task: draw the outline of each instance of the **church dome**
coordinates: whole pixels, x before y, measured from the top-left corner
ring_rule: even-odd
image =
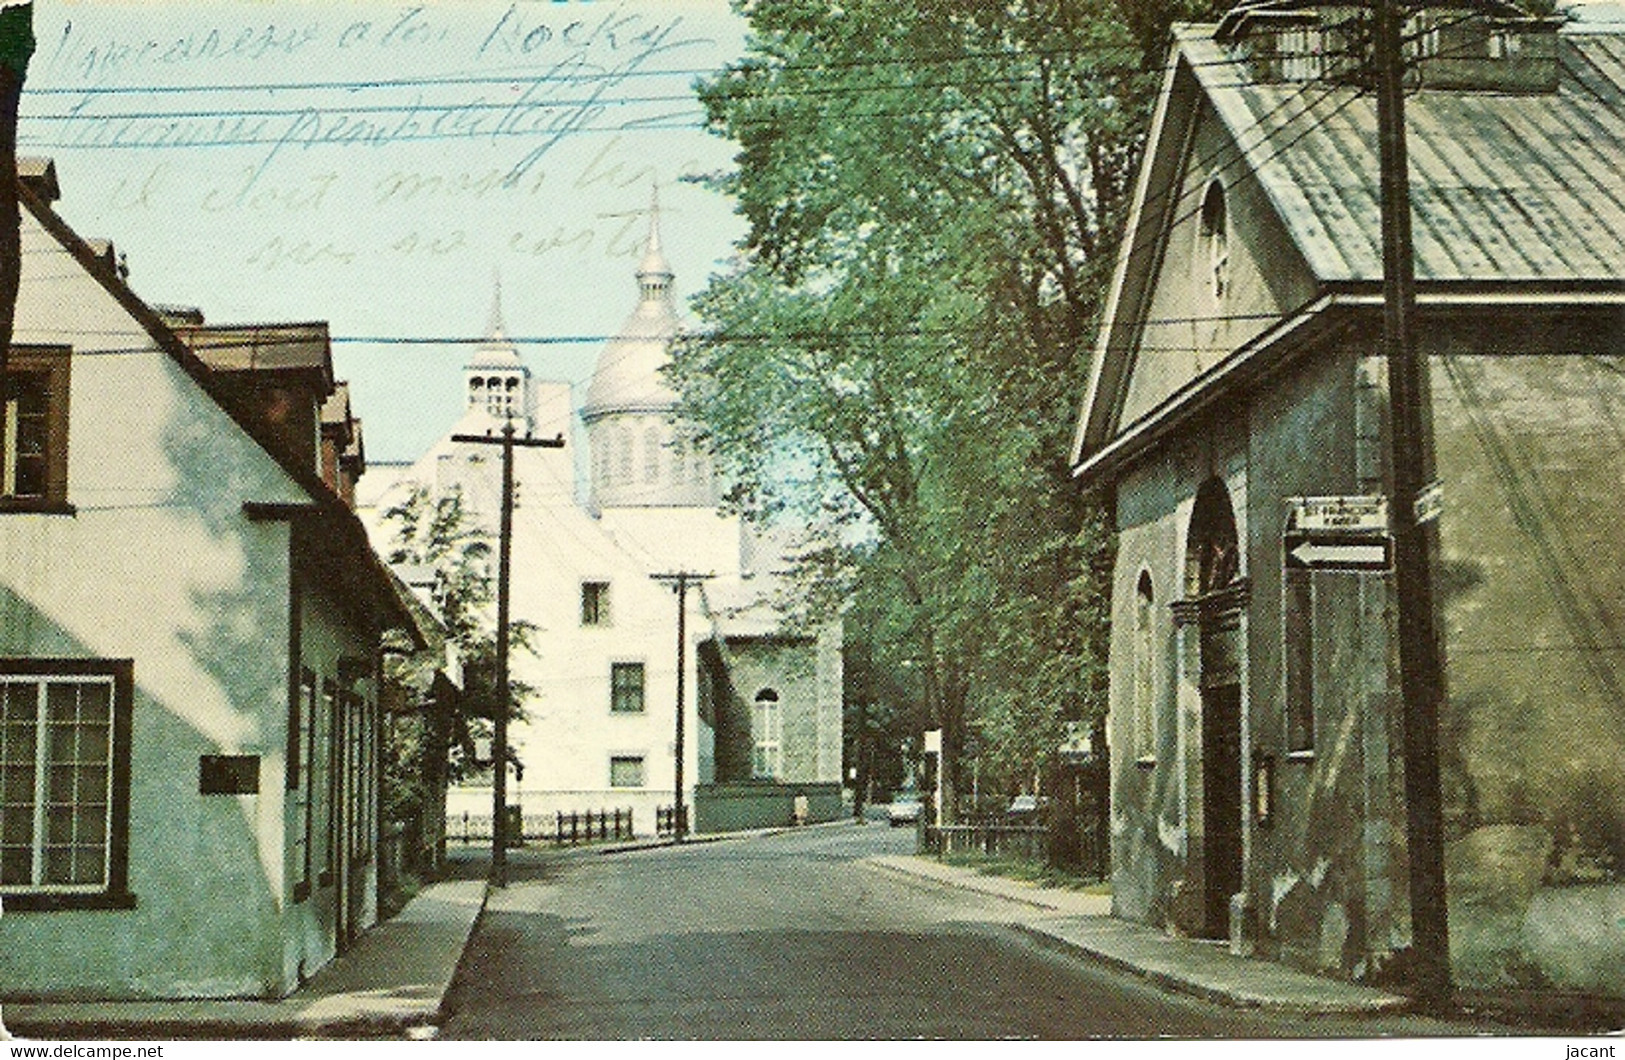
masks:
[[[607,342],[600,355],[582,411],[588,421],[616,412],[671,411],[679,400],[674,390],[665,382],[663,370],[670,360],[669,347],[680,327],[671,292],[673,275],[660,249],[658,202],[651,205],[650,230],[644,253],[636,273],[640,300],[618,334]]]

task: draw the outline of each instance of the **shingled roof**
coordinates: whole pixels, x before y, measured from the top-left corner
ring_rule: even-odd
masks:
[[[1355,57],[1365,53],[1317,4],[1265,0],[1240,6],[1224,23],[1175,27],[1172,53],[1103,323],[1072,453],[1073,470],[1085,481],[1096,481],[1149,444],[1149,438],[1271,364],[1272,357],[1332,319],[1328,310],[1380,305],[1382,274],[1377,121],[1375,97],[1360,89]],[[1435,49],[1415,65],[1405,108],[1416,280],[1419,300],[1524,299],[1625,300],[1625,49],[1625,23],[1607,22],[1559,31],[1553,21],[1527,18],[1499,0],[1437,0],[1429,9],[1449,36],[1429,42],[1426,28],[1411,27],[1412,46]],[[1311,284],[1307,302],[1275,321],[1259,321],[1244,345],[1210,363],[1128,423],[1120,423],[1149,301],[1153,296],[1171,218],[1193,207],[1182,197],[1188,140],[1197,114],[1212,114],[1229,144],[1211,164],[1230,181],[1249,175],[1262,190]]]
[[[1419,90],[1408,97],[1406,108],[1417,281],[1619,281],[1625,273],[1625,33],[1590,32],[1558,35],[1558,85],[1553,92]],[[1177,31],[1177,47],[1262,183],[1316,276],[1325,281],[1381,280],[1381,259],[1375,98],[1348,85],[1255,81],[1208,26],[1186,26]]]

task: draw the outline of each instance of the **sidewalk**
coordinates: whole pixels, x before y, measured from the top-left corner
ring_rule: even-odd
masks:
[[[411,1028],[436,1023],[447,990],[485,897],[484,880],[446,881],[425,887],[399,914],[367,931],[350,950],[324,967],[293,994],[281,1000],[234,1000],[5,1003],[4,1016],[8,1028],[17,1038],[42,1040],[148,1040],[339,1037],[375,1034],[407,1035]]]
[[[459,878],[426,886],[394,917],[367,930],[349,951],[327,965],[291,995],[279,1000],[185,1000],[4,1003],[3,1014],[8,1031],[22,1040],[85,1040],[284,1039],[306,1037],[408,1036],[412,1029],[437,1024],[458,963],[485,901],[488,850],[466,846],[451,853]],[[601,855],[670,846],[677,842],[667,836],[560,849],[537,846],[510,852],[510,871],[519,877],[560,857]],[[688,837],[686,845],[771,835],[794,829],[771,828],[752,831]]]
[[[1042,944],[1100,961],[1171,991],[1234,1007],[1320,1014],[1362,1015],[1403,1010],[1409,999],[1366,987],[1303,973],[1275,963],[1232,955],[1224,944],[1211,941],[1176,938],[1153,928],[1110,917],[1110,897],[1037,886],[1021,881],[987,875],[914,856],[883,856],[866,860],[872,868],[950,887],[992,895],[1032,907],[1033,912],[1012,925]]]

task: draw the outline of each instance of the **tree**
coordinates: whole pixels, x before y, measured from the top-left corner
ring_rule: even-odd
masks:
[[[9,3],[0,8],[0,378],[5,371],[13,336],[15,313],[21,279],[20,213],[17,182],[17,145],[19,106],[28,63],[35,46],[32,28],[32,3]]]
[[[686,409],[736,486],[731,500],[755,519],[791,512],[830,526],[836,542],[806,555],[805,570],[864,595],[889,635],[872,647],[876,667],[913,668],[930,723],[943,730],[949,810],[960,779],[957,752],[974,727],[988,730],[1011,760],[1057,746],[1062,721],[1103,711],[1103,610],[1099,586],[1106,527],[1070,484],[1067,450],[1100,301],[1155,79],[1111,0],[912,0],[823,3],[812,0],[760,0],[736,5],[752,28],[746,56],[698,87],[713,130],[740,143],[735,169],[710,182],[735,198],[749,226],[734,268],[713,280],[693,305],[707,329],[678,346],[673,372]]]
[[[384,776],[384,803],[404,820],[423,804],[424,755],[433,755],[446,762],[446,776],[453,781],[475,778],[490,765],[476,758],[476,741],[488,737],[497,707],[496,642],[489,615],[495,593],[490,565],[493,550],[485,532],[475,524],[459,490],[435,495],[422,487],[383,513],[386,521],[394,526],[394,544],[387,557],[391,565],[425,568],[432,573],[432,606],[462,664],[463,687],[457,710],[444,730],[444,742],[434,740],[435,728],[426,722],[431,710],[432,677],[443,661],[430,653],[405,659],[397,676],[416,695],[418,709],[397,730]],[[509,718],[522,717],[520,704],[531,689],[521,683],[510,682]],[[528,646],[532,626],[516,622],[509,632],[515,647]],[[509,765],[518,764],[510,749]]]

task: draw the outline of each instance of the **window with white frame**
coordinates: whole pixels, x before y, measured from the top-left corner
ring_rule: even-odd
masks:
[[[311,787],[314,776],[313,734],[317,707],[317,677],[308,668],[301,670],[299,685],[291,708],[287,790],[291,793],[293,828],[290,855],[292,864],[293,896],[296,903],[308,897],[311,884],[311,845],[313,829]]]
[[[129,661],[69,660],[0,660],[0,889],[17,908],[123,907],[130,903],[127,887],[130,704],[133,686]]]
[[[644,482],[648,484],[659,483],[661,476],[661,467],[663,442],[659,428],[655,426],[651,426],[646,429],[644,439]]]
[[[778,692],[770,688],[764,688],[755,696],[752,729],[754,739],[753,776],[760,778],[778,778],[782,771],[782,717]]]

